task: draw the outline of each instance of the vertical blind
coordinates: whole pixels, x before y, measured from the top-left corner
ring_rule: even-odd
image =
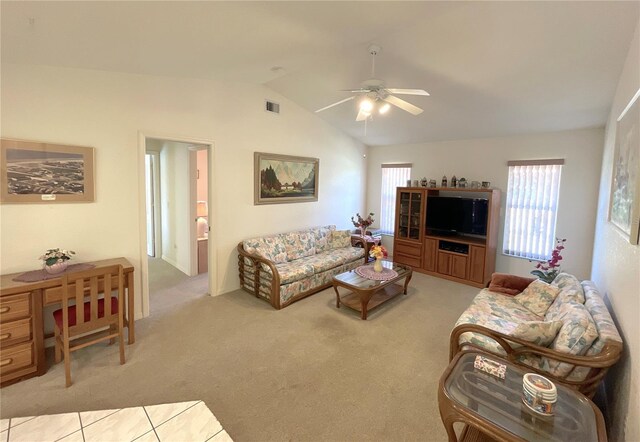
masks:
[[[410,178],[411,168],[412,164],[383,164],[382,168],[380,228],[382,233],[393,234],[395,221],[396,195],[396,188],[404,186]]]
[[[564,160],[535,160],[533,161],[512,161],[508,163],[508,185],[503,245],[503,253],[514,256],[537,260],[549,259],[555,243],[555,234],[561,171]]]

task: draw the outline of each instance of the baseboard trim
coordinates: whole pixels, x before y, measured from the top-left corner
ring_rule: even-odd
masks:
[[[179,265],[176,261],[169,257],[163,254],[162,259],[177,269],[184,273],[188,276],[190,276],[190,272],[186,269]]]

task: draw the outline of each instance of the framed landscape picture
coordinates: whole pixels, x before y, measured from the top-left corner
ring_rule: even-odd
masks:
[[[0,203],[20,203],[93,202],[95,198],[94,173],[94,149],[90,147],[83,147],[4,139],[0,139],[0,157],[1,163],[0,174]]]
[[[254,205],[285,203],[318,201],[318,193],[319,159],[284,155],[254,152],[254,171],[255,175],[254,186]]]
[[[611,222],[629,237],[630,243],[637,244],[640,231],[640,178],[638,177],[640,165],[640,89],[625,108],[617,120],[612,183],[609,218]]]

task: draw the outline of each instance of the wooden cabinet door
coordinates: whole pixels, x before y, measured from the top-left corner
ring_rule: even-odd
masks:
[[[450,274],[451,256],[450,254],[443,252],[439,252],[437,262],[437,272],[443,274],[448,275]]]
[[[435,271],[437,262],[436,258],[437,252],[437,248],[438,244],[436,239],[426,238],[424,244],[424,255],[423,264],[425,269],[429,271]]]
[[[469,279],[475,282],[483,283],[484,275],[485,251],[485,247],[471,245],[470,250],[470,264]]]
[[[467,265],[468,259],[466,256],[452,255],[451,254],[450,275],[458,278],[465,279],[467,278]]]

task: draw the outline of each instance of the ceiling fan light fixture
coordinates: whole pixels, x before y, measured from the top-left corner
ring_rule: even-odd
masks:
[[[389,103],[385,103],[379,108],[379,112],[380,114],[384,114],[388,112],[390,108],[390,104]]]
[[[373,103],[370,99],[366,98],[360,102],[359,108],[362,112],[369,113],[373,110]]]

